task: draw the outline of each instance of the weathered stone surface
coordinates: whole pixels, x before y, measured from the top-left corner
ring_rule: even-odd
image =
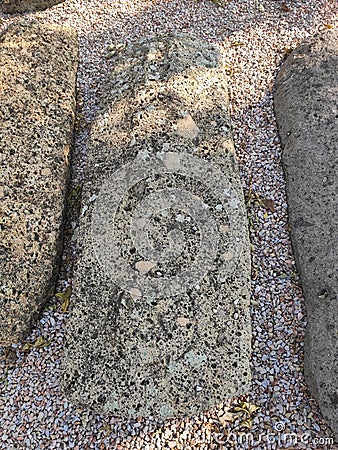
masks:
[[[0,277],[0,344],[13,343],[23,338],[28,331],[41,306],[48,296],[55,278],[60,247],[66,184],[68,176],[68,153],[71,144],[75,110],[75,87],[77,64],[77,38],[75,32],[68,28],[35,22],[27,21],[11,26],[0,38],[0,151],[2,155],[0,184],[1,210],[0,214],[1,228],[0,251],[1,272]]]
[[[283,162],[286,176],[291,230],[293,246],[305,296],[308,322],[305,346],[305,374],[312,393],[318,401],[321,409],[335,433],[338,435],[338,330],[337,326],[338,298],[338,183],[337,179],[338,139],[338,30],[332,30],[319,34],[305,42],[288,57],[277,77],[275,100],[275,111],[283,147]]]
[[[213,46],[183,35],[171,35],[143,40],[119,53],[110,83],[103,88],[98,117],[92,128],[88,159],[88,180],[84,188],[83,209],[79,236],[81,256],[75,276],[72,298],[74,309],[68,324],[63,371],[63,384],[66,395],[75,403],[120,416],[134,417],[150,415],[164,417],[194,414],[220,402],[226,397],[247,392],[250,380],[249,360],[251,335],[249,305],[250,259],[245,207],[232,140],[225,75]]]
[[[2,0],[0,4],[0,9],[3,13],[8,14],[12,14],[28,12],[33,12],[46,9],[51,7],[64,1],[65,0]]]

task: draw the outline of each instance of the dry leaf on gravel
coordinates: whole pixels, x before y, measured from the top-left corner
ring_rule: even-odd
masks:
[[[55,298],[56,297],[60,298],[63,302],[61,306],[61,310],[63,313],[68,312],[68,310],[71,294],[72,296],[72,290],[71,286],[67,286],[67,287],[64,292],[60,292],[55,294]]]
[[[244,420],[242,423],[241,421],[240,427],[246,428],[250,430],[251,430],[252,426],[252,421],[251,419],[248,419]]]

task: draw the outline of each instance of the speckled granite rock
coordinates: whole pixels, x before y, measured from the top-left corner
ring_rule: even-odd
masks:
[[[33,12],[46,9],[51,7],[64,1],[65,0],[2,0],[0,4],[0,10],[6,14],[12,14],[28,12]]]
[[[166,417],[194,414],[220,402],[227,397],[247,392],[250,382],[249,362],[251,335],[249,308],[250,256],[244,201],[232,140],[225,75],[214,47],[184,35],[172,35],[143,40],[131,47],[110,49],[117,61],[110,82],[103,87],[98,117],[92,128],[88,159],[88,179],[85,185],[79,238],[81,255],[75,276],[72,299],[74,309],[68,324],[63,370],[63,388],[71,401],[92,409],[129,417],[146,416]]]
[[[12,25],[0,38],[0,120],[1,124],[0,139],[0,151],[2,155],[0,187],[1,207],[1,233],[0,260],[1,264],[0,303],[0,343],[5,344],[16,342],[26,335],[41,306],[50,293],[57,270],[57,263],[61,242],[61,232],[68,168],[68,153],[71,144],[75,110],[75,85],[77,65],[77,34],[69,28],[29,21]]]
[[[293,246],[305,296],[308,321],[305,349],[305,374],[312,393],[318,401],[323,414],[338,438],[338,329],[337,325],[338,299],[338,145],[338,30],[330,30],[315,36],[305,42],[290,55],[284,64],[277,78],[275,98],[275,110],[282,142],[284,147],[283,160],[286,175],[290,222]]]

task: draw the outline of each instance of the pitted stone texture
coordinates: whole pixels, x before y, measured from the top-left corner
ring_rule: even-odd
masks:
[[[29,12],[33,12],[47,9],[64,1],[65,0],[2,0],[0,5],[0,9],[3,13],[8,14],[12,14]]]
[[[74,309],[68,324],[63,371],[63,388],[72,402],[119,416],[135,417],[142,416],[168,417],[194,414],[222,401],[227,397],[247,392],[250,382],[249,362],[251,335],[249,308],[250,259],[245,206],[232,139],[225,76],[215,48],[197,39],[183,35],[170,35],[145,39],[121,51],[116,50],[116,65],[109,84],[103,87],[98,117],[92,128],[88,159],[88,180],[84,188],[83,211],[79,236],[81,256],[75,275],[72,298]],[[199,280],[194,279],[195,271],[190,268],[199,260]]]
[[[10,344],[24,338],[39,310],[51,291],[57,271],[57,264],[61,246],[61,233],[68,169],[68,154],[71,143],[75,111],[75,88],[77,64],[77,38],[75,32],[68,28],[29,21],[12,25],[0,38],[0,123],[0,150],[2,155],[0,187],[1,207],[1,228],[0,321],[0,344]]]
[[[338,297],[338,164],[338,30],[332,30],[319,34],[305,42],[288,57],[277,77],[275,100],[275,111],[283,147],[283,162],[286,175],[290,222],[293,246],[305,296],[308,321],[305,345],[305,371],[308,384],[320,407],[336,435],[338,435],[338,329],[337,325]]]

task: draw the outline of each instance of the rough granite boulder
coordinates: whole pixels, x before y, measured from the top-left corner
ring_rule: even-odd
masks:
[[[29,331],[32,322],[52,291],[58,268],[58,260],[61,248],[61,233],[68,173],[68,156],[71,143],[75,112],[75,89],[78,54],[77,47],[77,37],[75,31],[65,27],[31,21],[26,21],[10,26],[0,37],[0,151],[2,155],[0,185],[0,234],[0,344],[11,344],[23,339]]]
[[[247,393],[250,383],[249,365],[251,336],[249,308],[250,260],[246,212],[232,138],[225,75],[215,47],[192,37],[176,34],[145,39],[125,49],[116,48],[114,66],[110,82],[103,87],[97,119],[92,126],[88,157],[88,176],[84,188],[79,240],[81,257],[75,274],[72,299],[73,311],[68,323],[63,370],[63,389],[71,401],[95,410],[125,417],[151,416],[162,417],[193,415],[221,402],[227,397]]]
[[[284,147],[283,160],[286,178],[292,241],[305,297],[308,321],[305,345],[305,375],[311,391],[318,402],[322,412],[338,438],[338,236],[338,45],[338,30],[329,30],[311,38],[298,47],[287,59],[277,77],[275,97],[275,111],[282,143]]]
[[[47,9],[53,6],[63,2],[65,0],[2,0],[0,4],[0,9],[3,13],[7,14],[11,14],[40,11]]]

